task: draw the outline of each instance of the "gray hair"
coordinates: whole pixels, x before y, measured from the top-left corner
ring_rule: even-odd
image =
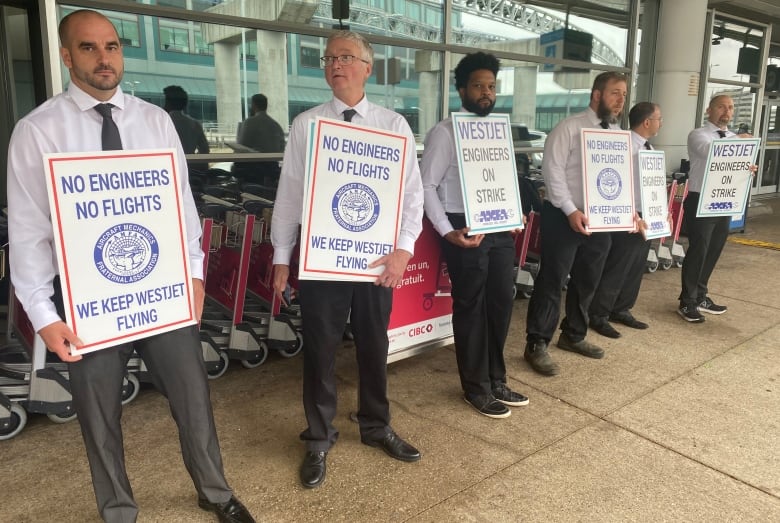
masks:
[[[356,44],[360,47],[363,56],[361,58],[371,63],[373,63],[374,50],[368,41],[361,34],[347,30],[338,30],[329,35],[326,46],[330,44],[333,40],[340,39],[348,40]]]

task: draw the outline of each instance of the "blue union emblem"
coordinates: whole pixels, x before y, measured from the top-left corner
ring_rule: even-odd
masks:
[[[151,231],[138,224],[126,223],[113,226],[100,235],[93,252],[95,266],[100,274],[110,281],[122,284],[134,283],[147,277],[153,270],[159,258],[159,244]]]
[[[608,200],[614,200],[620,195],[622,188],[622,181],[618,172],[611,168],[605,168],[599,172],[596,182],[598,191],[602,197]]]
[[[362,232],[373,226],[379,217],[380,207],[379,200],[376,194],[369,186],[359,183],[349,183],[339,188],[332,199],[332,214],[337,223],[343,228],[352,232]]]

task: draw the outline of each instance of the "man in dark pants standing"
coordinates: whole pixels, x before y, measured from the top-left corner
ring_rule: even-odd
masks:
[[[727,312],[727,306],[715,304],[708,294],[708,282],[725,244],[729,232],[730,216],[696,217],[711,142],[716,139],[733,137],[750,138],[750,134],[736,134],[727,129],[734,112],[734,102],[729,95],[716,95],[710,102],[707,110],[708,118],[702,127],[695,129],[689,134],[687,143],[690,162],[688,194],[684,202],[684,214],[687,225],[688,246],[681,271],[682,288],[679,298],[678,314],[687,322],[696,323],[705,322],[702,312],[718,315]]]
[[[589,128],[619,129],[619,123],[626,97],[627,83],[624,75],[612,72],[598,74],[594,81],[589,108],[560,122],[552,131],[545,142],[543,173],[547,194],[541,216],[541,258],[540,271],[528,306],[527,323],[527,341],[524,358],[535,371],[544,375],[557,375],[560,367],[548,356],[547,347],[558,325],[561,294],[568,274],[571,278],[568,285],[565,308],[566,316],[561,324],[562,332],[556,344],[559,348],[593,358],[603,358],[604,350],[584,340],[588,326],[588,308],[599,282],[610,244],[610,235],[602,233],[591,234],[587,229],[588,222],[582,210],[584,203],[581,129]]]
[[[401,280],[422,227],[423,199],[413,135],[405,119],[399,114],[369,102],[366,97],[364,87],[372,71],[373,49],[362,35],[348,31],[336,31],[329,37],[322,61],[326,80],[333,93],[333,100],[302,113],[294,120],[283,160],[283,166],[272,220],[271,237],[274,248],[274,290],[282,300],[288,283],[290,258],[297,241],[303,205],[307,134],[311,119],[318,116],[340,119],[405,135],[408,144],[405,161],[403,208],[396,250],[374,261],[369,267],[384,266],[384,270],[373,283],[326,280],[304,280],[300,282],[300,297],[304,339],[303,403],[308,427],[301,434],[307,449],[300,471],[300,480],[304,487],[315,488],[325,479],[327,454],[340,435],[333,424],[337,405],[335,366],[336,351],[342,344],[344,330],[349,317],[355,342],[359,376],[359,402],[357,415],[362,443],[381,448],[390,456],[401,461],[418,461],[421,453],[394,433],[390,425],[386,369],[389,343],[387,336],[393,289]]]
[[[111,21],[95,11],[79,10],[68,15],[60,22],[61,58],[70,72],[71,83],[67,91],[47,101],[18,122],[10,142],[8,167],[9,225],[12,278],[18,298],[48,349],[67,362],[72,396],[84,440],[100,516],[107,522],[135,522],[138,511],[125,469],[121,425],[121,390],[128,360],[134,347],[146,364],[155,386],[167,397],[179,431],[183,460],[198,492],[198,506],[216,513],[221,522],[254,522],[247,510],[233,495],[224,476],[197,327],[191,326],[152,336],[133,343],[108,348],[80,356],[71,353],[71,347],[82,343],[57,313],[54,301],[57,268],[54,258],[54,240],[42,158],[45,153],[82,152],[116,149],[147,149],[168,147],[176,149],[182,174],[181,195],[184,202],[193,291],[198,319],[203,308],[203,254],[200,248],[200,226],[187,179],[184,154],[172,122],[163,110],[120,91],[124,62],[119,38]]]
[[[421,164],[426,214],[442,238],[442,245],[452,285],[453,313],[452,319],[458,368],[465,401],[483,415],[494,418],[508,417],[511,413],[507,406],[520,406],[528,404],[528,398],[511,390],[506,384],[504,349],[513,308],[513,276],[515,249],[512,233],[508,231],[470,236],[466,224],[452,119],[447,118],[435,126],[427,135]],[[492,112],[496,98],[496,78],[500,62],[492,55],[479,52],[466,55],[455,69],[455,84],[462,101],[461,111],[486,116]]]
[[[611,237],[611,247],[605,264],[600,282],[589,309],[590,327],[601,335],[616,339],[622,335],[608,322],[617,322],[635,329],[647,329],[649,324],[638,320],[629,311],[635,304],[638,296],[650,246],[650,241],[645,239],[639,230],[632,232],[621,231],[609,233]],[[634,196],[636,208],[641,211],[641,179],[639,167],[639,151],[653,149],[648,140],[657,134],[662,124],[661,111],[659,105],[648,102],[639,102],[629,111],[629,123],[631,128],[632,152],[632,160],[634,172]]]

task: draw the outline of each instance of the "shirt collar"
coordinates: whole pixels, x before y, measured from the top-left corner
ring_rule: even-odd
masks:
[[[713,133],[719,131],[723,131],[727,133],[729,132],[728,129],[729,128],[723,129],[711,122],[711,121],[707,120],[704,125],[704,127],[708,127]]]
[[[108,100],[104,102],[94,98],[77,86],[74,82],[70,82],[68,89],[68,94],[81,111],[86,111],[91,109],[96,105],[102,103],[110,103],[120,109],[124,109],[125,103],[125,99],[124,94],[119,86],[113,96]]]
[[[363,97],[357,104],[353,106],[349,106],[339,99],[334,96],[332,103],[335,113],[340,116],[344,110],[351,108],[355,110],[357,114],[363,118],[366,116],[369,102],[368,101],[365,92]]]

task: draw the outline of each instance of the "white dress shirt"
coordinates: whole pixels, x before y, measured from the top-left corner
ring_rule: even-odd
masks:
[[[52,98],[31,112],[17,123],[10,141],[8,155],[8,206],[11,279],[17,295],[36,331],[60,319],[50,298],[54,293],[52,281],[58,272],[44,168],[43,155],[47,153],[102,151],[101,133],[102,117],[94,108],[99,102],[72,83],[67,91]],[[186,159],[172,120],[164,110],[135,97],[126,95],[118,88],[114,96],[106,102],[114,105],[112,116],[119,130],[124,150],[143,149],[175,148],[177,153],[192,277],[203,279],[203,254],[200,243],[201,227],[189,185]]]
[[[464,213],[464,204],[455,144],[452,117],[441,121],[428,132],[425,139],[425,146],[420,164],[424,196],[425,213],[437,232],[443,237],[454,229],[448,218],[446,213]],[[461,112],[466,110],[461,107]]]
[[[687,141],[687,146],[690,162],[689,181],[688,190],[691,192],[700,192],[702,187],[710,145],[713,140],[720,138],[718,131],[720,130],[725,131],[725,137],[732,137],[737,135],[727,129],[722,129],[717,126],[708,120],[702,127],[695,129],[689,133]]]
[[[583,211],[584,205],[584,198],[581,131],[584,128],[600,128],[601,121],[593,110],[589,107],[583,112],[570,116],[560,122],[550,133],[545,142],[542,171],[545,182],[547,200],[562,211],[567,216],[577,210]],[[609,129],[620,130],[619,124],[610,124]]]
[[[634,175],[633,177],[634,189],[634,199],[637,212],[641,212],[641,193],[642,183],[641,174],[639,166],[639,151],[646,150],[645,143],[647,143],[652,151],[652,145],[649,145],[648,139],[631,130],[632,150],[632,159]]]
[[[311,109],[297,116],[293,121],[283,159],[283,164],[272,217],[271,238],[274,249],[273,264],[289,265],[292,252],[298,240],[298,227],[301,222],[303,206],[306,153],[306,145],[310,121],[318,116],[343,120],[343,110],[351,108],[335,97],[331,101]],[[369,102],[365,96],[352,108],[357,111],[350,122],[407,135],[408,142],[404,183],[404,199],[397,248],[414,254],[414,244],[422,229],[423,198],[419,167],[417,161],[414,135],[405,119],[399,114]]]

